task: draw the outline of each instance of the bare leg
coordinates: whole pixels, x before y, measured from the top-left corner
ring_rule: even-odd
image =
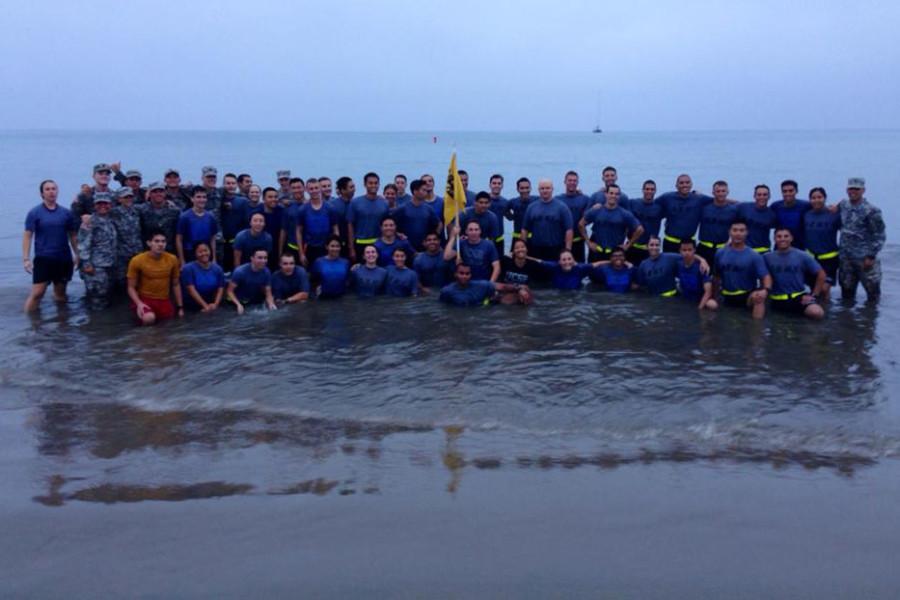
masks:
[[[45,293],[48,286],[47,282],[42,283],[33,284],[31,291],[24,305],[24,312],[31,312],[37,309]]]

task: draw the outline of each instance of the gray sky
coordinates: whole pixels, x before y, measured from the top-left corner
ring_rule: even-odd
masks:
[[[53,1],[5,2],[0,40],[0,128],[387,130],[586,130],[598,120],[607,130],[900,128],[900,3],[889,1],[834,2],[556,1],[317,1],[219,0]]]

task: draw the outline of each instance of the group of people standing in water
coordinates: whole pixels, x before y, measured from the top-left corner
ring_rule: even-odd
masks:
[[[741,306],[760,319],[767,308],[822,319],[832,284],[840,284],[843,299],[852,301],[861,282],[871,303],[880,297],[881,268],[878,256],[886,239],[881,211],[865,199],[865,180],[855,177],[848,179],[847,198],[829,206],[825,189],[815,186],[806,201],[798,198],[799,185],[790,179],[780,183],[781,199],[770,204],[771,188],[759,184],[750,203],[731,200],[727,181],[715,181],[709,196],[694,190],[691,178],[684,173],[676,178],[675,190],[658,195],[655,181],[644,181],[640,198],[630,199],[620,190],[614,167],[602,169],[603,187],[591,195],[583,194],[575,171],[564,174],[564,193],[555,194],[551,179],[538,180],[536,196],[527,177],[517,179],[515,198],[503,197],[504,176],[491,175],[487,191],[469,192],[467,172],[459,171],[466,197],[466,210],[447,223],[433,177],[427,173],[410,182],[400,174],[384,187],[376,172],[363,175],[364,194],[357,195],[353,178],[292,177],[290,171],[277,171],[277,185],[261,189],[248,174],[225,173],[220,188],[216,167],[202,167],[200,185],[182,184],[178,169],[167,169],[162,181],[145,186],[139,170],[122,171],[119,163],[94,165],[92,186],[84,185],[69,209],[58,205],[59,187],[50,179],[40,183],[41,202],[27,214],[22,247],[24,266],[34,279],[25,310],[35,310],[52,282],[56,301],[66,301],[66,285],[78,269],[90,308],[103,309],[120,293],[127,294],[137,322],[148,325],[190,311],[213,312],[226,303],[239,313],[256,304],[272,309],[314,298],[336,298],[351,292],[361,297],[435,295],[448,304],[469,306],[489,303],[530,304],[534,287],[577,290],[587,282],[612,293],[642,291],[659,297],[687,299],[702,310]],[[505,239],[507,221],[512,223],[512,240]],[[115,192],[109,187],[113,178],[122,185]]]

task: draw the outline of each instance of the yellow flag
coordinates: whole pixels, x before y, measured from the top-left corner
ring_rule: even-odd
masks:
[[[443,218],[445,225],[449,227],[450,222],[456,218],[458,214],[464,211],[466,207],[466,201],[465,192],[457,169],[456,158],[456,154],[453,153],[451,159],[443,201]]]

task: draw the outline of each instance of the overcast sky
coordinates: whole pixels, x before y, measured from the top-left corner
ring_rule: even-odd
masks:
[[[50,1],[4,2],[0,43],[0,129],[46,128],[340,130],[586,130],[598,122],[606,130],[900,128],[900,2],[636,1],[431,1],[427,0],[311,1],[225,0]]]

